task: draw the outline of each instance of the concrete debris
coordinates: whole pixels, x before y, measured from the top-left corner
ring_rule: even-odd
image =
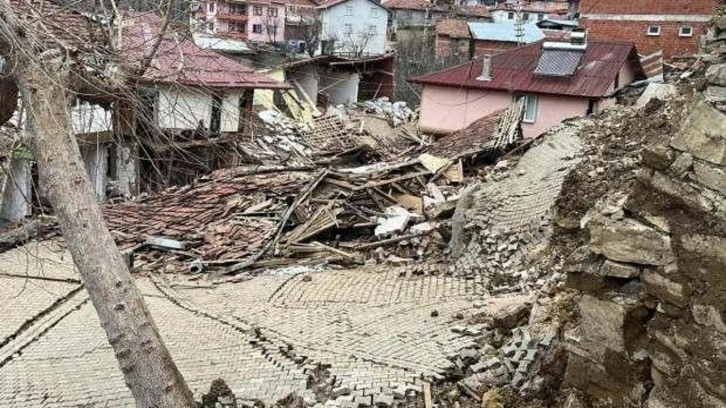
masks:
[[[388,97],[383,97],[378,99],[364,102],[363,105],[365,112],[374,114],[386,118],[393,127],[398,127],[409,122],[415,118],[415,113],[407,106],[406,102],[401,101],[391,103]]]

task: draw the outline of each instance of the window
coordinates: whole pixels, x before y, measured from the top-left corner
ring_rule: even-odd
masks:
[[[353,7],[351,6],[346,6],[345,9],[345,15],[348,16],[352,16],[353,14]]]
[[[377,31],[377,27],[374,25],[370,25],[368,29],[368,34],[372,36],[375,36]]]
[[[681,26],[679,32],[679,36],[682,37],[691,37],[693,34],[693,28],[690,26]]]
[[[259,16],[263,15],[262,14],[262,7],[260,6],[255,6],[254,5],[253,10],[254,15]]]
[[[212,22],[210,22],[209,25],[209,31],[214,32],[215,32],[215,24]]]
[[[370,16],[373,18],[377,18],[378,14],[378,8],[376,7],[371,7],[370,10]]]
[[[523,21],[529,21],[530,17],[530,14],[528,13],[523,13]]]
[[[233,22],[229,23],[229,31],[234,32],[238,32],[242,33],[246,32],[246,27],[245,23],[242,23]]]
[[[262,32],[262,25],[260,24],[253,24],[252,28],[252,32],[257,34],[261,34]]]
[[[530,95],[515,95],[514,100],[517,101],[524,99],[524,112],[523,123],[533,123],[536,121],[537,111],[537,104],[538,100],[536,95]]]
[[[277,8],[268,7],[267,10],[267,16],[270,17],[276,17],[278,16],[278,12]]]
[[[247,15],[247,6],[243,4],[230,4],[229,6],[229,10],[231,14],[242,15]]]
[[[207,11],[210,13],[214,13],[216,10],[216,3],[207,3]]]
[[[660,34],[661,29],[660,26],[649,26],[647,30],[647,35],[650,36],[659,36]]]
[[[288,5],[287,8],[287,12],[292,14],[296,13],[296,6],[292,5]]]
[[[407,10],[404,14],[404,18],[409,19],[411,19],[413,16],[413,12],[411,10]]]
[[[345,24],[344,29],[344,34],[347,36],[351,36],[353,32],[352,24]]]
[[[515,16],[515,13],[513,12],[509,12],[507,16],[507,19],[510,20],[514,20]]]
[[[277,34],[277,26],[275,25],[268,25],[267,28],[267,32],[271,37],[275,37]]]
[[[542,14],[538,14],[537,16],[537,20],[540,21],[544,20],[544,15]]]

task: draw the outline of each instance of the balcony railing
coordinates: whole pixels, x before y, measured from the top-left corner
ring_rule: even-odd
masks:
[[[217,18],[220,20],[231,21],[240,22],[244,22],[248,21],[248,17],[246,14],[242,14],[226,12],[221,12],[217,14]]]

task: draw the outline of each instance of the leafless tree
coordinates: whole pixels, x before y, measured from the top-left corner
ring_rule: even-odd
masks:
[[[192,394],[174,363],[158,332],[145,303],[105,223],[79,152],[79,148],[72,131],[68,104],[78,84],[94,83],[94,79],[79,77],[91,73],[112,72],[104,67],[89,67],[90,61],[110,61],[99,49],[90,46],[97,40],[91,36],[85,37],[56,22],[49,15],[68,11],[59,7],[50,11],[34,3],[11,0],[0,0],[0,48],[9,78],[16,83],[28,116],[27,136],[23,142],[30,148],[37,163],[40,178],[74,260],[128,385],[139,407],[180,408],[192,407],[194,403]],[[115,83],[108,78],[96,79],[95,83]],[[120,81],[120,87],[129,81]]]
[[[369,29],[368,31],[361,31],[354,33],[346,33],[344,36],[343,45],[343,49],[354,57],[358,58],[363,56],[370,42],[377,34]]]
[[[303,28],[303,39],[306,45],[306,50],[310,57],[313,57],[320,43],[322,32],[322,19],[320,11],[316,9],[313,9],[310,15],[305,15],[301,16]]]

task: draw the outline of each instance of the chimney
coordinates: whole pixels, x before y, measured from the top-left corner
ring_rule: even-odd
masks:
[[[483,56],[482,61],[482,68],[481,75],[476,78],[476,80],[481,81],[489,81],[492,79],[491,72],[491,55],[487,54]]]

